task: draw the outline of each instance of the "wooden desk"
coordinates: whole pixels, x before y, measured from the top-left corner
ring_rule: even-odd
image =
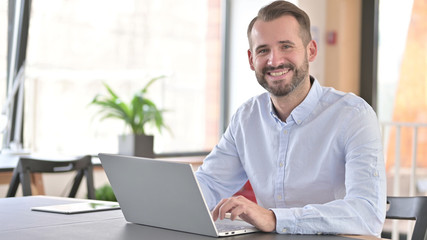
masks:
[[[136,239],[141,239],[166,240],[170,239],[179,240],[196,240],[218,239],[215,238],[175,231],[129,223],[124,218],[121,210],[115,210],[99,212],[66,215],[62,214],[30,211],[31,207],[89,201],[89,200],[39,196],[30,196],[28,197],[4,198],[0,200],[0,239],[20,239],[24,240],[45,239],[79,239],[83,240],[104,239],[119,239],[123,240]],[[343,236],[309,235],[283,235],[271,233],[253,233],[234,237],[220,238],[226,240],[238,239],[243,240],[247,239],[256,240],[304,240],[308,239],[321,240],[370,239],[378,239],[373,237],[353,236],[350,238]]]

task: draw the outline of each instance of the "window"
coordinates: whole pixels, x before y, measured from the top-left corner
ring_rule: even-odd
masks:
[[[109,119],[102,121],[95,117],[99,109],[88,105],[97,93],[107,93],[101,82],[106,82],[123,98],[129,100],[135,91],[143,87],[150,78],[162,75],[168,76],[150,87],[149,96],[161,109],[166,109],[165,122],[170,128],[172,132],[164,131],[160,135],[152,128],[155,138],[155,153],[210,151],[219,138],[220,47],[220,0],[194,0],[190,1],[156,0],[138,1],[134,0],[112,1],[97,0],[89,1],[44,0],[32,2],[26,66],[26,98],[24,132],[24,146],[38,153],[93,154],[100,152],[117,152],[117,137],[125,131],[122,122]]]
[[[418,125],[417,129],[411,126],[403,126],[401,133],[397,132],[396,128],[389,126],[384,133],[387,165],[390,168],[399,156],[401,168],[409,168],[412,163],[412,157],[417,159],[416,168],[427,167],[426,157],[427,153],[427,129],[425,125],[427,121],[427,72],[426,68],[427,50],[426,36],[427,30],[426,24],[427,18],[425,1],[419,0],[412,1],[399,1],[399,4],[392,4],[386,1],[380,1],[379,42],[378,81],[378,87],[379,117],[382,122],[404,122]],[[400,141],[401,147],[396,146],[396,137]],[[418,137],[414,134],[414,130],[418,131]],[[400,152],[400,156],[396,153],[396,149]],[[400,18],[396,18],[397,12]]]
[[[7,52],[6,48],[7,44],[7,30],[8,14],[7,16],[8,10],[8,1],[0,1],[0,45],[3,49],[0,53],[0,87],[0,102],[0,147],[3,143],[3,139],[2,132],[5,126],[6,119],[3,115],[3,109],[4,101],[6,97],[6,79],[7,71],[6,73],[7,67]]]
[[[407,41],[408,31],[410,21],[413,2],[411,1],[401,1],[398,5],[385,1],[380,1],[379,9],[380,13],[379,24],[379,49],[378,72],[378,101],[379,105],[378,110],[378,114],[381,121],[392,121],[393,109],[395,104],[392,104],[395,100],[403,58],[405,50],[405,45]],[[400,13],[401,17],[397,19],[395,16],[396,12]],[[408,118],[404,121],[410,121]],[[393,42],[389,40],[393,38]]]

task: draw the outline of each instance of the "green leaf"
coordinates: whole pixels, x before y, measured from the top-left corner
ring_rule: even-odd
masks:
[[[141,91],[142,93],[146,93],[149,87],[155,82],[160,79],[165,78],[165,76],[161,75],[163,76],[156,77],[151,79],[144,87]]]
[[[133,134],[145,134],[145,124],[149,123],[156,127],[161,134],[162,128],[167,128],[163,120],[163,110],[159,110],[155,104],[155,103],[145,97],[149,87],[156,81],[165,77],[166,76],[160,76],[151,79],[143,88],[135,93],[128,104],[123,101],[111,88],[107,83],[103,83],[109,95],[103,95],[97,94],[89,104],[98,106],[100,109],[98,113],[100,116],[100,120],[111,119],[117,119],[121,120],[132,130]]]
[[[101,187],[95,190],[95,197],[97,200],[112,201],[117,201],[116,197],[115,196],[111,186],[108,184],[106,184]]]

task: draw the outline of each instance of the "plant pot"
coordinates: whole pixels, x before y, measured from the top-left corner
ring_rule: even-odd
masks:
[[[148,158],[154,157],[153,144],[154,146],[154,136],[142,135],[120,135],[119,138],[119,154],[123,155],[143,157],[150,157]]]

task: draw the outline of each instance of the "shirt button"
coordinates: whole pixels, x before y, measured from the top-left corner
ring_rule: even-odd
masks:
[[[377,177],[378,176],[378,172],[374,172],[374,176]]]
[[[282,162],[280,162],[279,166],[282,168],[284,165],[284,163]]]
[[[285,229],[284,227],[282,230],[283,233],[286,233],[287,231],[286,227]]]
[[[284,130],[283,133],[286,134],[287,134],[287,130]]]
[[[281,200],[282,198],[281,194],[280,196],[279,194],[277,197],[278,200]]]

